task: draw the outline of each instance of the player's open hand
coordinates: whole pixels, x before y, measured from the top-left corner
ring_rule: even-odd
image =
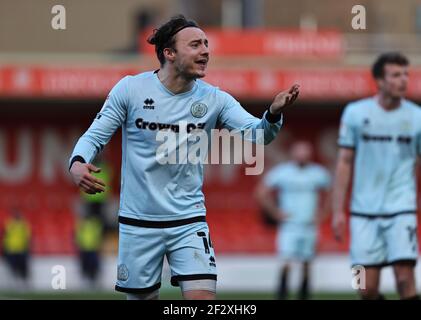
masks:
[[[344,212],[338,212],[333,214],[332,221],[332,227],[335,238],[337,241],[342,242],[344,237],[345,230],[346,224],[346,216]]]
[[[70,170],[71,175],[74,183],[83,191],[89,194],[94,194],[106,191],[105,190],[105,184],[102,180],[95,177],[90,173],[93,172],[98,173],[101,169],[91,164],[84,163],[77,161],[73,163],[73,164]]]
[[[272,103],[270,107],[270,112],[273,114],[279,114],[281,111],[281,109],[294,103],[294,102],[297,98],[299,94],[299,86],[298,84],[294,84],[289,90],[280,92],[281,93],[277,94]]]

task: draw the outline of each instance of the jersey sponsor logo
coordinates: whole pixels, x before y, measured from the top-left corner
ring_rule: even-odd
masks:
[[[393,137],[389,135],[371,135],[364,133],[362,135],[362,139],[366,142],[372,141],[373,142],[393,142]],[[412,137],[410,136],[397,136],[396,140],[398,144],[405,144],[409,145],[412,141]]]
[[[161,123],[157,122],[152,122],[146,121],[142,118],[138,118],[135,122],[136,127],[140,129],[147,129],[152,131],[159,130],[170,130],[175,132],[179,132],[180,130],[180,126],[176,124]],[[186,127],[187,133],[189,133],[193,130],[199,129],[202,130],[204,129],[206,123],[187,123]]]
[[[399,143],[406,144],[410,144],[412,141],[412,137],[410,136],[400,136],[397,138],[397,142]]]
[[[362,135],[362,139],[367,142],[369,141],[380,142],[391,142],[393,141],[393,137],[392,136],[384,135],[371,135],[364,133]]]
[[[207,106],[207,105],[199,101],[195,102],[194,102],[191,107],[191,113],[194,117],[199,118],[201,118],[206,115],[208,107]]]
[[[143,109],[148,109],[152,110],[156,107],[152,104],[154,104],[154,100],[152,98],[148,98],[144,100],[144,104]]]
[[[118,266],[117,275],[117,279],[121,281],[125,281],[128,280],[129,276],[129,271],[126,265],[124,264],[119,264]]]

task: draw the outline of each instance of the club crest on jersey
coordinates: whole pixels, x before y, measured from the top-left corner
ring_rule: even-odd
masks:
[[[411,128],[411,123],[409,121],[405,120],[403,121],[402,121],[400,125],[401,129],[405,131],[409,131]]]
[[[125,264],[122,264],[118,265],[117,275],[117,279],[122,281],[126,281],[129,277],[129,271],[126,265]]]
[[[197,101],[198,102],[194,102],[191,107],[191,113],[194,117],[199,118],[201,118],[206,115],[207,111],[207,105],[201,102]]]

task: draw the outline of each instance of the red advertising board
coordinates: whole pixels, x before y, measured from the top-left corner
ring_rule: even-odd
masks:
[[[330,30],[312,31],[289,30],[259,29],[205,29],[212,55],[219,56],[274,56],[298,58],[338,58],[342,56],[344,51],[344,42],[343,35],[339,32]],[[148,44],[146,40],[152,33],[152,29],[139,34],[139,47],[141,53],[154,54],[154,46]]]
[[[294,70],[290,69],[242,69],[238,70],[230,69],[226,70],[211,68],[204,80],[219,87],[240,99],[271,99],[279,90],[284,89],[295,83],[301,84],[300,99],[304,101],[319,102],[354,99],[374,94],[375,90],[375,84],[367,68],[343,68]],[[146,70],[135,67],[118,66],[98,68],[86,67],[44,67],[2,66],[0,70],[0,97],[33,97],[40,98],[44,97],[61,98],[104,98],[115,83],[124,76],[129,74],[133,75]],[[411,69],[408,91],[408,97],[412,99],[421,99],[421,67]]]

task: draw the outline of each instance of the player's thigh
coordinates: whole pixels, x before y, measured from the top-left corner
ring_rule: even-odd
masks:
[[[147,291],[152,291],[159,289],[160,285],[163,262],[165,254],[165,247],[163,229],[155,228],[146,228],[122,224],[120,224],[119,233],[118,271],[117,276],[117,281],[116,290],[131,293],[143,293]]]
[[[180,281],[209,280],[216,281],[217,275],[215,254],[208,226],[206,222],[200,222],[173,228],[167,228],[167,256],[171,271],[171,284],[178,287]],[[196,290],[203,289],[199,286],[196,286]],[[204,289],[207,290],[207,284]]]
[[[278,233],[277,242],[277,247],[279,255],[284,259],[294,259],[296,256],[299,248],[300,242],[300,237],[299,233],[294,230],[288,227],[282,227]]]
[[[295,226],[291,227],[287,226],[281,228],[278,240],[279,241],[278,246],[280,255],[285,259],[292,260],[304,261],[309,260],[314,256],[315,250],[316,233],[314,228],[305,225],[303,226]]]
[[[403,214],[394,217],[387,221],[388,227],[385,232],[388,249],[388,260],[390,263],[394,263],[402,261],[415,263],[418,256],[418,246],[417,223],[417,218],[415,214]]]
[[[215,292],[210,291],[206,290],[182,290],[183,298],[187,300],[212,300],[216,299],[216,295]]]
[[[387,244],[384,238],[384,235],[379,220],[353,216],[350,221],[351,240],[350,247],[351,261],[352,265],[375,266],[381,265],[387,263]]]
[[[309,261],[313,258],[314,258],[316,250],[317,234],[316,230],[312,228],[303,228],[303,232],[300,238],[300,241],[298,247],[299,254],[301,258],[302,261]]]

